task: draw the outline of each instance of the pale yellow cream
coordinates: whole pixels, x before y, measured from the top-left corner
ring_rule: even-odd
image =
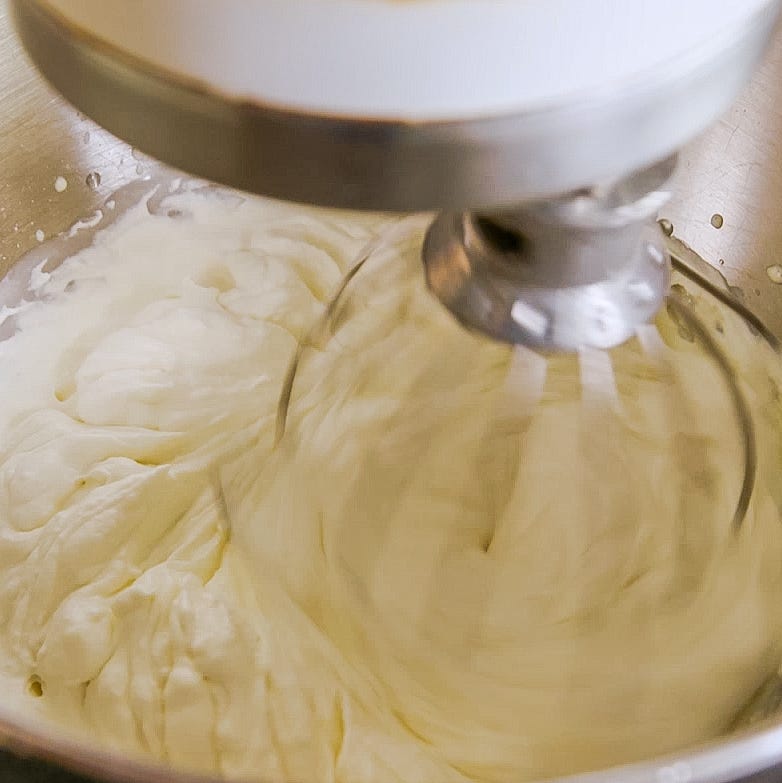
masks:
[[[296,383],[286,437],[274,448],[275,407],[288,361],[363,246],[387,227],[389,219],[312,211],[205,190],[171,196],[159,215],[138,206],[97,236],[93,246],[35,280],[35,299],[14,315],[15,334],[0,344],[0,667],[8,712],[53,723],[108,747],[223,776],[354,783],[527,780],[635,760],[719,734],[782,657],[782,526],[763,471],[741,536],[730,535],[740,444],[722,376],[690,346],[679,346],[674,370],[666,366],[670,347],[632,345],[615,357],[616,401],[606,392],[604,356],[582,356],[585,392],[573,382],[579,362],[562,358],[545,367],[538,358],[466,335],[429,297],[417,268],[418,227],[359,278],[336,337],[306,352]],[[682,394],[692,405],[670,407]]]

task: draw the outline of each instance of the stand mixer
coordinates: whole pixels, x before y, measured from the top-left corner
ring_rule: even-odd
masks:
[[[779,1],[637,0],[627,3],[592,0],[574,5],[566,0],[425,0],[409,3],[362,0],[237,0],[216,4],[171,0],[130,4],[117,0],[17,0],[13,5],[21,40],[44,75],[81,110],[143,151],[197,175],[273,197],[338,207],[393,211],[446,210],[434,221],[422,251],[428,284],[440,301],[465,325],[500,340],[550,351],[573,351],[582,346],[609,348],[623,343],[658,311],[668,290],[668,258],[663,237],[652,221],[667,198],[676,151],[724,112],[751,75],[769,39],[780,8]]]
[[[395,519],[409,473],[422,482],[445,477],[448,497],[459,480],[477,489],[477,517],[487,522],[506,467],[532,421],[541,422],[540,454],[521,450],[519,463],[546,475],[569,471],[561,485],[550,482],[554,501],[582,479],[578,501],[590,511],[622,481],[631,539],[636,511],[673,497],[670,516],[656,515],[643,529],[680,544],[688,535],[675,499],[723,497],[691,514],[697,530],[714,530],[715,548],[762,542],[751,501],[764,493],[777,471],[775,386],[764,364],[777,366],[775,337],[703,269],[692,277],[655,217],[673,191],[677,151],[724,113],[757,66],[782,8],[780,0],[584,1],[550,0],[205,0],[9,0],[17,30],[37,67],[76,107],[145,153],[199,176],[265,196],[338,208],[426,214],[402,218],[361,252],[331,299],[322,300],[325,316],[299,344],[283,386],[271,466],[292,467],[292,490],[280,501],[355,481],[361,492],[344,491],[352,517],[372,523],[335,536],[338,545]],[[618,772],[605,779],[695,782],[742,777],[779,761],[779,727],[773,735],[743,735],[688,755]],[[388,380],[389,397],[401,402],[386,428],[362,434],[353,360],[361,381]],[[730,731],[764,720],[780,706],[776,659],[763,670],[764,686],[742,688],[736,703],[748,703]],[[98,768],[84,765],[45,736],[40,746],[75,769],[100,770],[101,780],[187,780],[186,774],[123,767],[119,755],[107,755]],[[654,483],[652,462],[622,447],[656,439],[666,447],[654,455],[679,481]],[[376,610],[381,625],[370,638],[381,652],[403,637],[409,624]],[[726,461],[709,484],[709,436],[724,428]],[[324,379],[335,395],[306,422],[306,393]],[[263,536],[240,537],[235,506],[221,496],[236,547],[262,545]],[[326,346],[355,304],[368,304],[359,327]],[[488,560],[510,533],[489,525],[478,558]],[[627,378],[649,385],[648,412],[621,406],[636,391]],[[347,445],[361,455],[355,477],[332,457]],[[351,562],[367,585],[382,568],[362,555]],[[408,316],[407,284],[416,281],[419,310],[398,330],[398,314]],[[318,423],[348,425],[318,452]],[[708,355],[684,387],[677,372],[699,352]],[[393,450],[412,431],[431,454]],[[572,526],[589,544],[596,538],[575,504]],[[558,550],[556,527],[533,525]],[[554,389],[571,407],[572,419],[561,418]],[[631,661],[615,664],[630,682],[637,676]],[[496,387],[497,366],[508,364],[508,384]],[[510,608],[526,591],[500,590]],[[390,473],[400,489],[396,495],[378,483]],[[614,571],[636,578],[631,557]],[[405,353],[421,336],[428,351]],[[689,282],[710,296],[689,295]],[[0,716],[0,745],[9,730]],[[452,720],[447,698],[440,712]]]

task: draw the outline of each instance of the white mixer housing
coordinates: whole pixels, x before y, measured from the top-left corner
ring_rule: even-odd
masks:
[[[736,30],[773,3],[769,0],[461,0],[135,0],[52,0],[51,5],[77,25],[154,65],[197,80],[231,96],[313,112],[359,117],[409,120],[460,119],[528,111],[657,77],[660,70],[688,70],[711,59],[732,41]]]

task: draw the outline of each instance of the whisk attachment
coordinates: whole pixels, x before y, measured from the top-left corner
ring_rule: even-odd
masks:
[[[347,290],[351,282],[375,253],[385,246],[391,245],[400,236],[422,220],[419,216],[414,215],[397,220],[376,236],[369,240],[359,253],[340,283],[337,289],[327,303],[325,309],[305,338],[298,344],[284,377],[277,409],[275,429],[275,445],[279,444],[285,434],[289,408],[297,371],[303,355],[307,349],[324,343],[332,334],[335,321]]]
[[[758,448],[752,413],[738,374],[718,342],[697,313],[692,301],[681,286],[675,286],[667,293],[667,316],[688,334],[690,340],[697,343],[718,369],[728,394],[740,439],[742,458],[742,480],[732,519],[732,528],[736,532],[740,531],[748,512],[756,481],[758,466]],[[400,237],[409,236],[412,228],[423,228],[422,216],[397,220],[366,244],[357,257],[306,338],[300,343],[291,359],[280,394],[276,420],[276,445],[285,437],[296,379],[305,353],[309,350],[323,350],[338,329],[339,318],[350,292],[351,284],[373,256],[383,249],[390,249]],[[507,420],[520,413],[532,411],[544,396],[549,360],[546,355],[522,345],[512,347],[503,406]],[[609,351],[586,344],[578,349],[580,376],[572,381],[580,386],[580,394],[585,404],[596,404],[615,409],[621,416],[621,403]],[[667,361],[672,353],[653,324],[636,326],[635,333],[643,351],[657,363]],[[673,258],[674,269],[697,281],[697,273],[680,260]],[[737,309],[736,314],[743,319],[743,312]],[[717,301],[725,304],[722,295]]]
[[[743,450],[743,479],[732,522],[732,527],[736,533],[740,530],[747,514],[755,486],[758,462],[757,440],[750,407],[742,390],[738,375],[728,359],[703,323],[688,305],[684,296],[674,288],[668,296],[667,306],[674,318],[685,327],[695,340],[699,342],[718,367],[723,377],[731,399],[740,433]]]
[[[332,323],[342,297],[351,280],[356,276],[377,247],[380,240],[376,239],[369,243],[361,253],[358,260],[344,277],[337,291],[327,305],[325,310],[303,341],[299,342],[284,377],[277,409],[275,433],[275,446],[281,441],[285,434],[288,412],[296,374],[303,354],[307,348],[320,343],[330,335]]]

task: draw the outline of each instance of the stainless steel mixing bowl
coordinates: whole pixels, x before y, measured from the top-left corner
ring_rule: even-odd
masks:
[[[782,337],[782,30],[768,58],[737,106],[704,138],[684,152],[678,179],[678,195],[664,212],[676,234],[723,273],[734,292],[778,336]],[[119,187],[157,172],[157,165],[71,109],[44,84],[26,59],[11,30],[5,0],[0,0],[0,161],[0,276],[42,240],[69,228],[77,219],[91,216]],[[142,765],[86,746],[75,744],[3,714],[0,700],[0,780],[4,783],[62,783],[82,780],[62,771],[67,770],[101,781],[143,783],[198,783],[194,777]],[[747,732],[672,757],[579,777],[579,783],[721,783],[734,780],[782,780],[782,717]]]

